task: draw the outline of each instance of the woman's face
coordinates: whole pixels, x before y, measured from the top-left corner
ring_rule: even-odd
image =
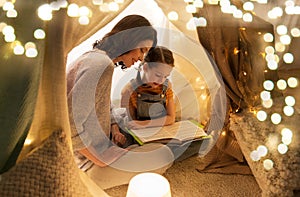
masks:
[[[151,40],[146,40],[139,43],[136,48],[127,53],[123,55],[118,58],[118,61],[123,61],[127,67],[127,68],[131,67],[134,63],[139,61],[143,61],[145,54],[149,51],[153,44],[153,41]]]
[[[153,64],[157,64],[154,66],[149,67],[147,63],[145,63],[143,67],[144,73],[143,81],[148,84],[152,86],[152,87],[156,87],[165,82],[168,76],[169,77],[173,67],[167,64],[163,63],[150,63]]]

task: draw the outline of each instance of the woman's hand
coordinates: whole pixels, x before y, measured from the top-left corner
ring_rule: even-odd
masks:
[[[121,133],[117,124],[113,124],[112,126],[111,124],[112,139],[113,143],[114,143],[119,146],[121,147],[125,144],[126,140],[126,137]]]

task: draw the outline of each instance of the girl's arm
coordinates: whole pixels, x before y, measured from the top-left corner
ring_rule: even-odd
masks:
[[[172,89],[171,84],[170,82],[167,91],[167,103],[166,107],[167,115],[163,117],[155,119],[149,120],[145,120],[141,121],[137,120],[130,121],[128,124],[128,127],[134,129],[149,127],[153,127],[169,125],[173,124],[175,121],[175,104],[173,96],[173,93]]]

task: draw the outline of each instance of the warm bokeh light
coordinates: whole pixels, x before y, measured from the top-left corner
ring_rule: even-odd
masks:
[[[286,105],[290,106],[294,106],[296,102],[295,98],[292,96],[287,96],[286,95],[285,100]]]
[[[69,5],[67,11],[68,16],[71,17],[78,17],[79,15],[79,6],[77,4],[73,3]]]
[[[34,32],[34,37],[37,39],[44,39],[46,35],[44,30],[40,29],[36,29]]]
[[[172,11],[168,13],[168,19],[172,21],[177,21],[179,17],[177,12],[173,11]]]
[[[271,95],[269,91],[262,91],[260,94],[260,98],[263,100],[269,100],[271,97]]]
[[[286,116],[292,116],[294,113],[294,108],[290,106],[284,106],[283,111]]]
[[[273,105],[273,100],[271,99],[267,100],[264,100],[262,101],[262,105],[266,108],[271,108]]]
[[[268,159],[267,159],[263,161],[263,165],[266,170],[270,170],[273,169],[274,163],[272,160]]]
[[[255,150],[250,153],[250,158],[254,161],[259,161],[260,159],[260,158],[259,154],[257,150]]]
[[[291,31],[291,35],[294,37],[300,37],[300,29],[295,27],[296,28],[292,28]]]
[[[50,5],[48,4],[45,4],[41,5],[38,9],[38,15],[42,20],[47,21],[51,20],[53,16],[52,15],[52,9]]]
[[[288,30],[286,26],[284,25],[278,25],[276,28],[276,30],[279,35],[283,35],[287,34]]]
[[[293,63],[294,59],[294,57],[292,53],[285,53],[283,57],[284,62],[288,64],[289,64]]]
[[[287,84],[285,80],[281,79],[277,81],[277,85],[278,89],[283,90],[285,90],[287,86]]]
[[[280,154],[285,154],[288,150],[288,148],[286,144],[279,144],[277,149]]]
[[[267,118],[267,113],[265,111],[261,110],[257,112],[256,115],[257,119],[260,121],[265,121]]]
[[[247,11],[253,11],[254,9],[254,4],[253,3],[248,1],[249,2],[245,2],[243,5],[243,9]]]
[[[265,52],[268,54],[274,54],[275,50],[273,47],[274,46],[268,46],[265,48]]]
[[[274,39],[273,34],[269,33],[265,33],[267,34],[264,34],[264,38],[265,42],[273,42]]]
[[[289,45],[291,42],[291,37],[288,35],[281,35],[283,36],[279,36],[281,37],[279,38],[281,43],[287,45]]]
[[[290,88],[294,88],[298,86],[298,79],[294,77],[289,77],[287,81],[288,85]]]
[[[20,45],[16,45],[13,50],[14,54],[17,55],[23,55],[25,51],[24,47]]]
[[[263,157],[267,155],[268,151],[267,147],[263,145],[259,145],[257,149],[257,151],[260,157]]]
[[[243,21],[248,22],[252,22],[253,21],[253,17],[252,14],[248,13],[245,13],[243,16]],[[269,42],[267,40],[271,39],[270,38],[264,41]]]
[[[279,52],[284,52],[286,48],[285,45],[280,42],[276,42],[275,47],[276,51]]]
[[[278,113],[273,113],[271,116],[271,120],[273,124],[277,125],[281,122],[282,118],[280,114]]]
[[[271,61],[267,61],[267,65],[270,70],[276,70],[278,67],[278,63],[274,60],[269,60]]]
[[[273,81],[269,80],[265,80],[267,81],[264,81],[263,85],[264,89],[269,91],[273,90],[275,85],[274,85]]]

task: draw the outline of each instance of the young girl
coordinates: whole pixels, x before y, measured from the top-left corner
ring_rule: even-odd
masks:
[[[143,72],[142,78],[139,70],[136,79],[131,80],[123,89],[121,94],[121,106],[127,109],[129,117],[128,127],[134,129],[167,125],[173,124],[175,121],[175,103],[174,103],[172,87],[170,82],[167,78],[170,74],[174,66],[174,60],[172,52],[164,47],[158,46],[151,49],[148,53],[141,65]]]

